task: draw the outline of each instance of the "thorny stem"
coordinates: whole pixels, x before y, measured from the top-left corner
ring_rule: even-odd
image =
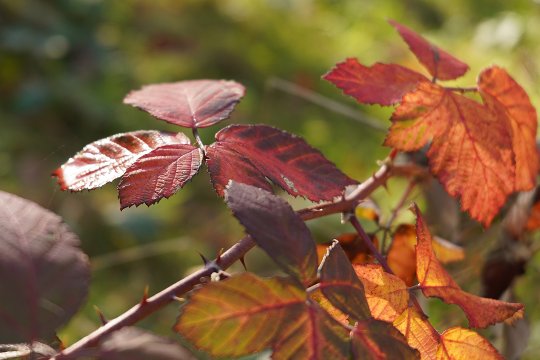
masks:
[[[143,319],[172,302],[177,298],[187,292],[210,276],[214,272],[227,269],[235,262],[243,258],[247,252],[256,245],[250,236],[246,236],[222,254],[219,258],[210,263],[215,266],[209,266],[191,274],[151,297],[141,302],[65,349],[52,358],[57,360],[64,359],[72,359],[83,350],[97,345],[104,337],[121,328],[132,325]],[[305,221],[326,216],[332,214],[353,211],[359,201],[367,197],[376,189],[384,184],[392,174],[393,166],[390,160],[384,162],[377,172],[361,184],[352,192],[338,201],[319,205],[297,211],[298,215]]]
[[[394,274],[390,268],[386,260],[382,255],[376,248],[372,241],[366,233],[359,222],[355,215],[351,215],[349,220],[350,222],[356,230],[359,235],[363,240],[366,246],[368,247],[379,263],[387,273]]]
[[[383,235],[381,243],[381,251],[384,255],[386,252],[386,241],[392,225],[396,218],[398,213],[401,209],[413,190],[417,183],[414,179],[409,182],[407,187],[402,195],[400,199],[392,211],[390,217],[386,223],[384,229]]]

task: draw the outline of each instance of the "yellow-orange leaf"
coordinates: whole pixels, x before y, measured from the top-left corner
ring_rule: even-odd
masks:
[[[384,144],[405,151],[415,151],[432,142],[427,155],[429,159],[431,171],[439,180],[451,196],[461,198],[462,209],[469,212],[471,216],[487,227],[504,203],[508,195],[514,191],[515,168],[511,135],[507,123],[501,121],[490,108],[466,97],[429,82],[420,82],[415,91],[406,94],[392,116],[393,123]]]
[[[363,283],[366,297],[371,313],[375,319],[392,322],[408,307],[409,295],[406,284],[398,277],[385,272],[380,265],[354,265],[355,272]]]
[[[334,306],[322,293],[320,288],[309,293],[310,298],[317,302],[321,308],[325,310],[329,315],[339,322],[348,326],[349,322],[349,316]]]
[[[536,111],[524,89],[502,68],[494,66],[483,71],[478,78],[478,87],[484,101],[498,115],[502,123],[506,122],[512,133],[512,146],[515,158],[516,168],[515,185],[514,190],[519,191],[532,189],[536,182],[536,178],[539,169],[538,158],[536,147],[537,115]]]
[[[369,249],[357,233],[343,233],[335,238],[345,252],[349,261],[353,264],[357,264],[370,263],[374,262],[373,257]],[[330,242],[317,244],[317,248],[318,262],[320,263],[327,251],[328,247],[332,245],[334,241]],[[374,244],[378,249],[378,239],[373,235],[371,238]]]
[[[416,248],[417,270],[417,275],[423,294],[429,297],[437,297],[450,304],[455,304],[462,308],[469,321],[470,327],[482,328],[502,321],[520,318],[523,316],[523,305],[518,303],[510,303],[476,296],[463,291],[445,270],[435,256],[432,245],[432,238],[419,210],[415,204],[413,209],[417,217],[416,228],[418,243]]]
[[[389,250],[387,258],[388,264],[395,274],[404,281],[409,286],[413,286],[416,273],[416,254],[415,250],[416,242],[416,231],[414,226],[409,224],[400,224],[394,233],[392,244]],[[454,261],[458,261],[463,259],[465,255],[463,248],[441,238],[437,237],[433,237],[433,247],[436,257],[443,263],[449,263]]]
[[[436,360],[471,360],[504,359],[493,346],[484,338],[475,332],[464,328],[455,327],[447,330],[440,336],[440,344],[437,353]]]
[[[413,307],[409,307],[396,319],[393,324],[406,338],[409,346],[416,349],[420,352],[422,360],[436,360],[437,349],[439,342],[439,335],[426,318],[424,314],[420,313]]]

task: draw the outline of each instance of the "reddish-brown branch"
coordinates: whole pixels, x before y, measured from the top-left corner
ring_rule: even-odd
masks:
[[[95,346],[107,335],[123,327],[132,325],[174,301],[175,298],[189,291],[196,285],[201,283],[201,279],[210,277],[212,273],[219,270],[211,266],[193,273],[130,309],[65,349],[53,358],[58,360],[73,358],[84,349]],[[387,160],[377,172],[360,185],[347,196],[335,202],[323,204],[296,211],[304,221],[332,214],[354,210],[358,202],[366,197],[379,187],[385,184],[392,172],[392,165]],[[226,251],[220,255],[219,264],[219,269],[226,269],[238,260],[242,259],[247,252],[256,245],[250,237],[246,236]]]
[[[382,267],[387,273],[394,274],[385,259],[382,255],[377,249],[370,238],[366,233],[356,217],[352,215],[349,220],[355,229],[366,245]]]

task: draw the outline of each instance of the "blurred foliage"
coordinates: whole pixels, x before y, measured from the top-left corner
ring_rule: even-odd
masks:
[[[33,200],[63,216],[79,235],[94,267],[92,288],[87,306],[59,336],[69,344],[99,326],[93,304],[112,318],[138,301],[148,283],[152,294],[201,265],[197,251],[209,258],[241,237],[243,232],[210,187],[208,176],[204,170],[177,195],[150,208],[133,208],[120,212],[114,184],[89,193],[61,193],[49,173],[89,142],[120,132],[142,129],[176,129],[121,103],[126,93],[145,84],[202,78],[232,78],[247,86],[247,95],[227,123],[266,123],[302,135],[353,178],[362,179],[376,169],[376,160],[384,158],[389,151],[381,145],[385,133],[356,123],[350,119],[272,86],[271,78],[284,79],[351,106],[386,125],[390,109],[359,106],[319,78],[337,62],[347,57],[358,57],[362,63],[395,62],[419,69],[418,64],[385,19],[391,18],[408,25],[471,65],[471,72],[457,83],[469,86],[482,68],[494,63],[507,67],[529,93],[538,108],[540,102],[540,1],[524,0],[319,0],[144,0],[122,1],[79,0],[0,0],[0,188]],[[534,309],[540,295],[538,255],[519,285],[519,300],[526,303],[533,333],[527,356],[533,358],[540,342],[540,309]],[[148,328],[168,336],[177,311],[173,306],[141,323]],[[339,224],[337,216],[310,223],[321,242],[350,229]],[[376,194],[386,217],[406,184],[394,180],[386,193],[383,189]],[[258,250],[246,257],[249,269],[267,275],[274,271],[270,261]],[[450,313],[438,313],[434,304],[433,318],[442,327],[464,321]],[[478,267],[469,262],[456,266],[461,281],[480,274]],[[219,127],[201,130],[203,139],[209,144]],[[294,198],[293,206],[304,206],[306,202]]]

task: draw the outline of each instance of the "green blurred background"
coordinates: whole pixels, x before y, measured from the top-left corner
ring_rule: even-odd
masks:
[[[210,258],[242,237],[243,232],[211,188],[205,169],[177,195],[152,207],[131,208],[120,212],[114,184],[95,191],[72,194],[61,192],[49,174],[89,142],[121,132],[142,129],[178,129],[121,103],[126,93],[145,84],[204,78],[234,79],[246,85],[247,94],[228,121],[200,132],[206,143],[211,143],[215,131],[230,123],[266,123],[303,136],[352,177],[361,180],[377,168],[376,160],[384,158],[389,150],[381,146],[385,132],[361,124],[326,107],[318,106],[277,86],[276,78],[285,80],[356,108],[357,116],[372,117],[385,129],[391,109],[359,106],[319,78],[337,62],[354,56],[367,65],[377,61],[399,63],[423,71],[386,20],[391,18],[411,27],[469,64],[472,70],[457,84],[472,85],[479,70],[494,63],[504,66],[529,93],[536,107],[540,104],[540,1],[524,0],[325,0],[218,0],[214,1],[162,0],[111,1],[89,0],[0,0],[0,189],[28,198],[62,215],[82,240],[82,247],[92,260],[93,278],[87,305],[59,335],[67,345],[100,326],[93,305],[97,305],[107,317],[114,317],[138,301],[148,284],[152,294],[202,265],[198,253]],[[530,310],[532,338],[526,357],[540,353],[540,313],[534,309],[540,295],[539,260],[530,263],[526,275],[518,284],[518,293]],[[142,322],[142,326],[170,336],[177,310],[174,305]],[[338,216],[310,223],[317,240],[325,241],[350,228],[340,225]],[[406,183],[392,181],[388,190],[376,193],[386,217]],[[255,251],[246,258],[248,269],[268,275],[276,270],[262,253]],[[462,323],[464,318],[439,312],[434,304],[433,320],[440,329]],[[463,274],[478,276],[479,270],[466,262],[456,267]],[[292,200],[294,207],[305,206],[306,201]]]

